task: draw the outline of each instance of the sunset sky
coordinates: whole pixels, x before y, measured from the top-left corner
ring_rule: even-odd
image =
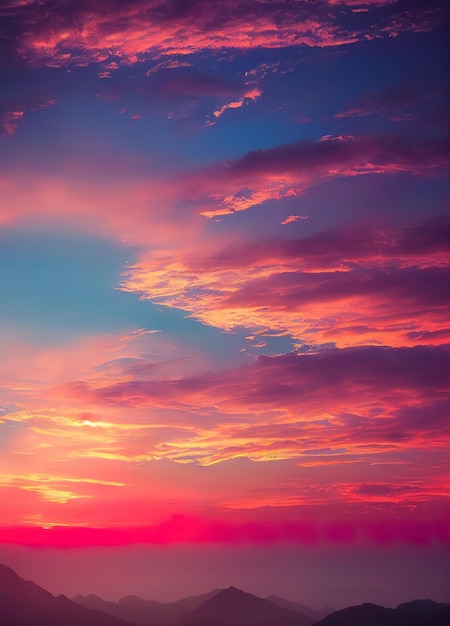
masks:
[[[276,593],[307,604],[340,606],[355,600],[391,604],[421,596],[450,602],[449,374],[450,370],[448,19],[446,0],[2,0],[0,16],[0,561],[56,593],[97,593],[110,600],[130,593],[167,600],[232,584],[259,594]]]

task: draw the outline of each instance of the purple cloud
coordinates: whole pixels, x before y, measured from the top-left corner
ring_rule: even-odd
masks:
[[[433,29],[444,21],[445,13],[440,0],[423,1],[390,3],[371,2],[364,5],[369,10],[363,13],[355,13],[353,7],[324,0],[253,0],[237,3],[230,0],[134,0],[125,4],[119,0],[83,1],[70,3],[54,0],[44,0],[38,3],[19,3],[10,1],[3,4],[0,14],[5,25],[0,44],[3,48],[35,65],[64,66],[68,64],[85,65],[91,62],[103,63],[113,57],[118,62],[129,64],[143,58],[153,58],[166,54],[187,54],[207,49],[221,50],[225,48],[246,49],[257,47],[277,48],[295,45],[303,45],[324,47],[395,35],[405,31],[424,31]]]

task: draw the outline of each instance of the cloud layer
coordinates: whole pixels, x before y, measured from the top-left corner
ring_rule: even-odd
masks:
[[[7,2],[2,11],[6,31],[2,39],[3,48],[14,52],[28,63],[59,67],[71,64],[83,66],[89,63],[110,63],[113,58],[118,63],[132,64],[143,58],[153,58],[163,55],[185,55],[204,50],[221,51],[226,48],[246,50],[258,47],[277,48],[302,45],[324,47],[340,45],[386,36],[395,36],[404,31],[428,31],[444,21],[445,13],[440,2],[415,2],[412,7],[404,3],[378,2],[357,3],[295,0],[254,0],[237,4],[229,0],[219,3],[212,0],[189,0],[182,3],[177,0],[136,0],[124,4],[118,1],[65,3],[52,0],[43,2]],[[375,12],[370,22],[365,18],[365,12],[355,12],[354,5]]]
[[[260,334],[287,333],[307,343],[333,343],[343,346],[371,343],[400,346],[442,341],[448,332],[445,321],[449,311],[445,286],[448,282],[448,219],[444,217],[420,225],[393,230],[345,230],[325,231],[303,239],[259,242],[249,246],[233,246],[203,257],[191,252],[168,257],[156,254],[129,269],[125,277],[124,288],[159,302],[184,309],[204,322],[226,330],[241,327]]]
[[[0,175],[0,287],[0,502],[0,543],[53,546],[204,543],[307,546],[334,545],[448,544],[448,376],[450,355],[448,170],[449,152],[444,50],[446,6],[441,0],[168,0],[99,1],[9,0],[0,7],[0,157],[4,166]]]

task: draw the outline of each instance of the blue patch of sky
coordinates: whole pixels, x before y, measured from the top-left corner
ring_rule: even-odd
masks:
[[[39,154],[43,165],[56,164],[67,155],[78,156],[98,154],[99,159],[127,162],[126,155],[133,156],[133,170],[200,166],[211,161],[237,158],[249,151],[305,139],[316,139],[337,129],[333,115],[348,108],[368,94],[376,94],[386,86],[404,82],[404,76],[428,81],[432,90],[441,88],[443,71],[442,38],[432,33],[421,33],[424,46],[413,45],[407,34],[394,39],[384,39],[324,49],[302,47],[268,51],[260,50],[203,60],[200,55],[190,55],[183,60],[192,63],[194,68],[180,71],[199,71],[222,78],[229,83],[240,85],[253,79],[244,73],[266,62],[278,64],[281,70],[256,80],[263,90],[262,97],[244,107],[225,111],[213,126],[205,127],[206,115],[212,116],[213,108],[232,100],[233,96],[216,99],[207,96],[198,98],[198,105],[189,114],[193,119],[167,119],[172,104],[163,100],[166,96],[141,88],[149,80],[144,74],[153,64],[145,63],[111,72],[112,79],[99,79],[100,64],[93,64],[85,68],[63,69],[18,70],[15,76],[5,70],[0,77],[5,86],[4,98],[19,102],[32,102],[35,95],[57,101],[46,110],[28,110],[19,124],[19,132],[0,146],[0,157],[19,158],[34,161]],[[360,120],[339,120],[338,129],[344,132],[379,132],[386,120],[364,118],[364,129]],[[97,94],[109,90],[118,96],[107,101]],[[130,120],[132,114],[142,114],[141,120]],[[46,147],[44,159],[41,151],[44,139]],[[386,133],[399,130],[386,126]],[[298,123],[304,118],[310,119],[310,123]],[[271,115],[271,123],[267,125],[267,115]],[[126,113],[120,114],[121,107],[126,107]],[[292,72],[281,72],[292,67]],[[22,152],[25,140],[27,150]]]
[[[20,410],[19,406],[12,403],[0,403],[0,417],[11,414]],[[0,390],[1,392],[1,387]]]
[[[0,266],[5,269],[0,275],[0,323],[21,332],[23,336],[43,345],[64,343],[78,337],[107,333],[123,333],[140,328],[161,331],[185,348],[188,354],[202,352],[221,357],[221,366],[234,363],[245,345],[245,333],[227,334],[187,318],[187,312],[139,300],[137,295],[118,290],[121,272],[134,257],[134,250],[120,247],[108,241],[85,237],[23,233],[10,231],[4,232],[0,240]]]
[[[325,229],[363,225],[405,226],[411,223],[419,223],[444,214],[449,191],[450,183],[446,178],[417,177],[406,174],[388,175],[374,175],[337,178],[328,180],[304,189],[298,197],[290,197],[280,200],[271,200],[247,210],[209,220],[206,227],[212,236],[223,236],[227,233],[244,233],[252,241],[272,240],[276,238],[287,239],[301,239],[318,233]],[[281,222],[290,215],[302,216],[296,221],[284,226]],[[254,228],[257,219],[258,229]]]

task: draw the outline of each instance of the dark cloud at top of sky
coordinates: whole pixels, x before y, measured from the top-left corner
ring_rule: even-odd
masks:
[[[68,2],[60,0],[43,0],[29,3],[9,2],[0,9],[3,26],[0,37],[1,46],[11,62],[21,57],[25,62],[36,66],[47,64],[56,67],[103,62],[112,57],[128,64],[142,58],[177,53],[185,54],[206,49],[266,47],[273,48],[303,44],[322,47],[387,36],[394,36],[403,31],[413,30],[418,31],[431,30],[443,22],[445,15],[440,1],[406,3],[368,4],[368,12],[355,13],[352,7],[320,0],[253,0],[242,2],[207,0],[135,0],[125,3],[114,0]]]

